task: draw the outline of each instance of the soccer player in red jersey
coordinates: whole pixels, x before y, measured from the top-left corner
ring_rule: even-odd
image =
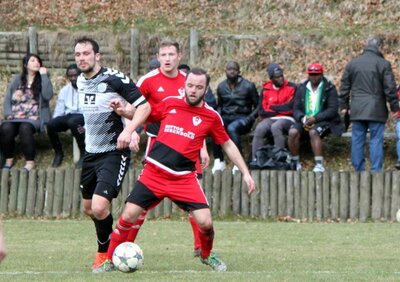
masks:
[[[182,97],[186,94],[184,88],[186,76],[186,72],[182,71],[178,69],[179,63],[181,59],[181,55],[179,43],[171,41],[165,40],[160,43],[157,58],[161,66],[151,71],[139,79],[137,85],[142,94],[150,104],[153,113],[157,113],[159,108],[164,104],[163,100],[168,97]],[[146,123],[147,144],[145,154],[147,156],[158,134],[160,123],[158,118],[151,113],[149,119],[157,122]],[[196,169],[198,178],[201,178],[202,170],[209,164],[209,157],[205,143],[200,150],[200,160],[196,162]],[[189,214],[189,221],[192,227],[194,239],[194,255],[199,257],[200,251],[200,241],[198,228],[194,219]],[[128,237],[128,241],[134,242],[141,226],[146,218],[147,211],[145,209],[133,227]],[[119,114],[129,118],[129,114],[116,110]],[[138,134],[135,138],[139,139]]]
[[[226,271],[227,267],[224,262],[211,252],[213,245],[214,231],[211,213],[206,197],[196,176],[195,165],[199,151],[202,147],[206,136],[211,136],[217,144],[220,144],[228,156],[238,167],[243,175],[243,180],[248,187],[248,192],[253,193],[255,185],[244,160],[236,146],[225,131],[222,119],[217,112],[207,105],[203,100],[209,84],[209,77],[203,69],[194,68],[188,73],[185,84],[185,97],[169,97],[164,100],[164,109],[159,109],[152,115],[161,115],[161,123],[158,136],[152,148],[146,158],[146,164],[132,190],[126,200],[126,205],[111,236],[111,240],[107,255],[107,259],[98,272],[109,272],[115,269],[111,261],[114,250],[121,243],[126,241],[130,230],[137,220],[143,210],[151,209],[159,203],[163,198],[168,197],[181,208],[189,212],[194,218],[200,229],[201,251],[200,258],[201,262],[209,266],[215,271]],[[133,150],[137,146],[132,139],[130,146]]]

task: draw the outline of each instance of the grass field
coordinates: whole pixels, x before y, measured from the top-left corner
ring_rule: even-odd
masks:
[[[8,251],[7,259],[0,265],[0,281],[231,281],[395,281],[400,281],[400,272],[399,225],[384,223],[333,224],[315,223],[298,224],[294,223],[277,223],[254,221],[215,221],[216,233],[214,250],[219,253],[228,266],[228,273],[215,273],[192,257],[192,237],[189,224],[185,221],[153,220],[147,221],[138,237],[137,242],[143,249],[145,258],[144,268],[135,273],[127,274],[116,272],[104,274],[91,274],[90,267],[95,249],[95,238],[92,222],[88,220],[69,220],[51,221],[13,219],[3,221]]]

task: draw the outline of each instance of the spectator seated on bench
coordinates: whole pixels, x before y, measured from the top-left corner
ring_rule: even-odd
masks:
[[[241,136],[250,132],[254,123],[257,114],[259,97],[255,84],[244,78],[240,74],[240,67],[238,63],[234,61],[231,61],[227,63],[225,71],[227,79],[221,82],[217,88],[217,108],[220,113],[229,136],[242,154],[241,140]],[[225,168],[224,155],[220,146],[216,144],[213,148],[214,162],[212,170],[213,173],[218,170],[222,170]],[[238,167],[234,166],[232,172],[238,171]]]
[[[311,147],[314,154],[315,162],[314,172],[324,172],[325,168],[323,164],[322,143],[322,138],[330,133],[336,136],[340,136],[344,131],[344,125],[338,112],[338,95],[335,85],[326,79],[323,75],[323,66],[320,64],[312,64],[308,66],[308,79],[297,88],[294,102],[293,115],[296,121],[289,131],[288,143],[291,156],[291,169],[296,170],[301,170],[301,165],[299,156],[300,144],[300,139],[302,135],[307,135],[310,139]]]
[[[270,80],[263,84],[260,98],[258,114],[260,121],[256,126],[252,142],[252,162],[257,162],[256,157],[256,153],[264,144],[264,138],[269,135],[272,135],[274,145],[278,148],[286,148],[286,137],[290,128],[294,124],[293,111],[293,102],[296,89],[296,85],[284,79],[283,70],[278,64],[270,64],[267,68],[267,72],[269,76]]]
[[[58,98],[53,117],[47,124],[47,133],[51,144],[55,152],[55,156],[52,165],[53,168],[60,166],[63,160],[64,156],[62,145],[59,138],[58,133],[59,132],[70,130],[78,145],[80,153],[80,157],[76,165],[77,169],[81,167],[85,150],[85,141],[84,118],[82,113],[80,110],[78,101],[79,101],[76,81],[80,72],[76,64],[71,64],[66,71],[66,75],[70,82],[61,89]]]
[[[15,138],[19,135],[21,150],[25,158],[25,164],[24,168],[29,171],[35,167],[35,155],[36,157],[34,134],[37,132],[44,132],[44,126],[51,117],[49,102],[53,95],[53,88],[50,80],[47,74],[47,69],[43,67],[42,62],[39,56],[35,54],[27,54],[22,61],[22,73],[14,77],[7,90],[4,100],[4,117],[0,129],[0,145],[2,154],[5,159],[4,169],[10,169],[14,164],[14,156]]]

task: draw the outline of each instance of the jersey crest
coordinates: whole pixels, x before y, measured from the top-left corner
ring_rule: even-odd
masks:
[[[193,124],[194,126],[198,126],[202,121],[200,117],[199,116],[195,116],[192,118]]]

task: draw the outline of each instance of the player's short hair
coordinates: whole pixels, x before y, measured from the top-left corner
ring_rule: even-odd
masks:
[[[197,67],[195,67],[188,71],[187,75],[186,76],[186,80],[187,78],[191,73],[195,75],[205,75],[206,77],[206,87],[208,87],[210,82],[210,77],[207,72],[207,71],[201,68]]]
[[[173,46],[176,48],[178,54],[179,52],[180,54],[180,46],[178,42],[170,40],[163,40],[159,43],[159,47],[158,50],[159,50],[164,47],[168,47]]]
[[[84,36],[77,39],[76,39],[74,47],[76,47],[77,44],[91,44],[94,52],[95,54],[99,53],[100,49],[98,44],[94,39]]]

